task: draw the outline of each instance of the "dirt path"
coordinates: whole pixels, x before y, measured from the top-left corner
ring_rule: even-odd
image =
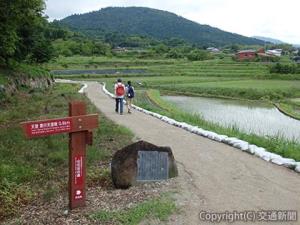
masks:
[[[118,115],[114,111],[114,101],[102,92],[102,85],[90,82],[85,92],[90,100],[108,117],[117,123],[127,127],[135,133],[138,138],[148,141],[157,145],[170,146],[173,150],[175,157],[179,165],[179,179],[180,192],[178,195],[178,202],[182,207],[183,211],[183,216],[174,219],[172,224],[213,224],[199,220],[199,211],[219,212],[234,211],[242,212],[248,210],[254,211],[267,210],[297,210],[300,218],[300,176],[296,173],[288,169],[264,161],[258,158],[221,143],[215,142],[197,135],[188,132],[182,129],[172,126],[152,117],[136,111],[131,114]],[[300,224],[299,218],[297,222],[279,222],[279,224]],[[271,224],[261,221],[259,222],[249,222],[246,224]],[[227,221],[218,224],[229,224]],[[233,224],[241,224],[241,222],[237,222]]]

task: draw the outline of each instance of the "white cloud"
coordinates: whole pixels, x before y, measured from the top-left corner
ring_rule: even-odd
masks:
[[[249,36],[257,35],[270,37],[280,39],[287,42],[294,43],[300,43],[300,29],[297,28],[297,16],[300,6],[300,0],[222,0],[146,0],[142,1],[134,0],[87,0],[83,1],[75,0],[46,0],[47,7],[46,14],[52,19],[61,19],[69,15],[76,13],[83,13],[110,6],[144,6],[173,12],[188,19],[192,20],[201,24],[207,24],[231,32]]]

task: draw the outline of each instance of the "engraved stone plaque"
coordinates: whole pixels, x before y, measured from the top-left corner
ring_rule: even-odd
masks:
[[[140,150],[139,152],[138,150],[137,167],[137,181],[152,181],[165,180],[169,178],[169,164],[168,153],[166,152],[150,151],[146,151]]]
[[[165,147],[157,146],[142,140],[124,147],[116,152],[112,158],[111,169],[112,180],[115,187],[117,188],[126,189],[141,182],[147,182],[165,180],[178,176],[178,171],[176,163],[174,156],[170,147]]]

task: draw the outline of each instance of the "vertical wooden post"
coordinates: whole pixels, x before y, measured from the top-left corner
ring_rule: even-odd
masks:
[[[81,131],[77,132],[71,133],[69,135],[69,206],[71,210],[78,207],[85,206],[86,192],[86,169],[85,171],[86,165],[86,136],[87,131]],[[69,116],[77,116],[86,114],[86,106],[84,102],[77,101],[69,102]],[[80,129],[80,119],[79,118],[78,123]]]
[[[86,106],[84,102],[78,101],[74,101],[69,104],[69,117],[52,119],[32,121],[22,122],[21,125],[25,135],[29,139],[37,137],[42,137],[62,133],[69,133],[69,180],[68,184],[69,194],[69,206],[71,210],[78,207],[85,206],[86,194],[86,144],[92,145],[92,140],[93,136],[91,130],[92,130],[98,127],[98,114],[92,114],[86,115]]]

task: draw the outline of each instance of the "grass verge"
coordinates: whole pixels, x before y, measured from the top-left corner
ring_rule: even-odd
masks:
[[[280,111],[288,116],[298,120],[300,120],[300,104],[294,103],[293,103],[290,101],[284,101],[286,102],[281,102],[274,105],[278,108],[279,112]]]
[[[156,199],[148,200],[139,204],[128,210],[116,211],[110,212],[112,211],[101,211],[93,213],[88,217],[95,222],[103,223],[129,225],[134,225],[139,223],[146,218],[149,219],[155,218],[161,221],[166,221],[171,214],[176,210],[175,202],[168,197],[164,196]]]

